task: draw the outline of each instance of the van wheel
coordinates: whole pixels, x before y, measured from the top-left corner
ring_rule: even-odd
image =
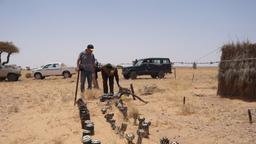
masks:
[[[132,79],[136,79],[137,77],[137,73],[133,71],[132,73],[131,71],[130,78]]]
[[[71,76],[70,72],[67,72],[67,71],[63,73],[64,78],[67,79],[65,78],[70,78]]]
[[[1,76],[0,81],[4,81],[6,78],[7,77],[2,77]]]
[[[8,74],[7,77],[8,81],[17,81],[19,77],[18,75],[14,74]]]
[[[151,74],[151,77],[155,79],[156,77],[157,79],[157,75],[155,74]]]
[[[158,74],[158,78],[161,79],[165,77],[165,73],[162,71],[161,70]]]
[[[37,73],[33,76],[36,77],[34,78],[38,80],[43,78],[42,75],[43,74]]]

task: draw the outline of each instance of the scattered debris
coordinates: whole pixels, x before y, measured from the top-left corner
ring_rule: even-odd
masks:
[[[142,144],[142,140],[144,136],[145,132],[143,129],[138,129],[137,132],[138,137],[137,142],[136,144]]]
[[[180,144],[176,141],[172,141],[168,138],[166,137],[164,137],[160,139],[160,144]]]
[[[133,144],[133,142],[132,142],[135,137],[134,134],[130,133],[127,133],[126,135],[126,139],[128,144]]]

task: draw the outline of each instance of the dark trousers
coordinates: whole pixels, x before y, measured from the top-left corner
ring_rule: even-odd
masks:
[[[108,82],[109,80],[110,93],[112,93],[113,95],[114,91],[114,75],[112,76],[110,76],[103,71],[102,71],[103,85],[104,93],[108,93]]]
[[[88,89],[92,89],[92,72],[90,71],[86,71],[82,70],[81,73],[80,81],[81,83],[80,88],[82,93],[83,92],[85,91],[85,82],[87,78],[88,85]]]

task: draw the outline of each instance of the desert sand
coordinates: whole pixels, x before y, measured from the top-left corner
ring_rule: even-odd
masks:
[[[167,137],[182,144],[256,144],[256,113],[253,115],[254,123],[250,124],[247,111],[250,108],[256,108],[256,102],[250,102],[237,99],[222,98],[217,95],[217,68],[199,68],[195,70],[191,68],[177,68],[177,73],[176,80],[173,74],[169,74],[163,79],[152,79],[148,76],[142,76],[135,80],[126,80],[121,77],[121,85],[128,88],[131,83],[134,85],[135,93],[145,100],[149,101],[149,104],[144,104],[137,100],[135,102],[131,97],[125,98],[125,102],[128,106],[128,112],[136,110],[149,121],[151,122],[149,139],[143,139],[143,143],[148,144],[158,144],[160,138]],[[61,77],[49,77],[44,80],[39,80],[29,79],[24,77],[28,71],[24,71],[21,79],[17,82],[0,82],[0,144],[77,144],[81,143],[82,132],[78,108],[73,105],[74,93],[75,93],[76,75],[69,79],[64,79]],[[99,77],[100,90],[94,90],[88,99],[86,96],[91,118],[95,125],[95,134],[92,139],[98,139],[104,144],[126,144],[126,140],[118,135],[111,129],[110,124],[105,121],[104,116],[100,111],[106,104],[100,102],[99,98],[102,94],[102,82],[100,74]],[[136,134],[137,126],[133,126],[133,119],[129,117],[127,131]],[[124,120],[121,114],[114,106],[112,110],[115,114],[114,118],[120,123]],[[151,94],[145,94],[145,87],[154,87]],[[187,98],[184,106],[183,102],[183,97]],[[136,143],[137,137],[134,140]]]

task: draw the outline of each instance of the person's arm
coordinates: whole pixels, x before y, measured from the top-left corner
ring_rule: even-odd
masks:
[[[94,54],[92,54],[92,58],[94,71],[96,71],[96,60]]]
[[[80,56],[81,58],[81,54],[80,54],[77,60],[77,66],[76,70],[80,70],[79,64],[80,66],[81,61]]]
[[[115,79],[117,83],[118,87],[120,87],[119,81],[119,77],[117,68],[115,68],[114,73]]]

